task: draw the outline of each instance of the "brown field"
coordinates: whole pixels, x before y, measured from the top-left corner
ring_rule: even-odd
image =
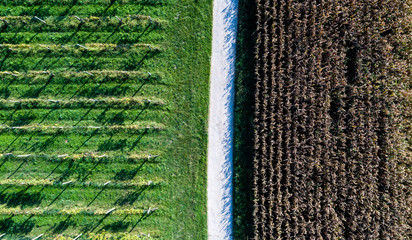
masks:
[[[254,239],[406,239],[410,233],[410,223],[408,217],[410,203],[407,199],[410,191],[410,185],[407,180],[411,170],[406,137],[410,134],[407,99],[409,71],[410,31],[407,27],[410,10],[404,1],[359,1],[349,0],[337,1],[325,0],[309,1],[287,0],[257,0],[257,16],[255,68],[256,83],[254,131]]]

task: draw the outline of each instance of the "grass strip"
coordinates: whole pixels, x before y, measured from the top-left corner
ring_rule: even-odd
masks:
[[[41,135],[44,135],[60,133],[66,133],[88,135],[93,134],[91,133],[98,134],[125,133],[139,133],[143,131],[150,132],[159,131],[165,128],[164,125],[158,123],[152,122],[141,122],[136,124],[130,125],[120,125],[98,126],[75,126],[71,125],[67,126],[57,125],[38,125],[40,124],[32,125],[14,126],[10,126],[0,125],[0,133],[11,132],[18,134],[37,133]]]
[[[69,183],[71,188],[83,188],[87,187],[94,188],[101,188],[105,186],[105,183],[91,182],[70,181],[64,182],[59,182],[53,181],[49,179],[40,179],[42,180],[34,179],[0,179],[0,186],[20,186],[18,187],[27,186],[51,186],[55,188],[65,188]],[[162,180],[157,179],[155,182],[151,181],[134,181],[116,182],[112,182],[105,187],[108,189],[132,189],[137,187],[144,186],[158,187],[162,185]]]
[[[143,54],[146,52],[150,52],[157,53],[161,51],[159,47],[156,47],[149,44],[112,44],[96,43],[97,44],[87,43],[82,45],[78,44],[73,45],[61,45],[39,44],[0,44],[0,52],[5,55],[9,55],[15,57],[25,57],[29,56],[33,57],[37,55],[42,55],[41,58],[45,56],[50,57],[62,57],[75,56],[80,57],[93,55],[101,57],[105,56],[122,55],[128,55]]]
[[[113,83],[126,83],[131,81],[135,82],[140,81],[153,81],[160,82],[162,78],[161,73],[155,72],[151,73],[140,71],[103,70],[74,71],[52,71],[30,71],[26,72],[10,71],[4,71],[0,72],[1,80],[5,82],[8,81],[8,84],[26,84],[30,83],[32,85],[49,83],[74,84],[76,85],[90,83],[104,83],[108,82]]]
[[[148,209],[122,208],[115,208],[111,213],[106,213],[111,209],[104,209],[82,208],[62,209],[48,208],[44,209],[40,208],[33,208],[29,209],[27,208],[23,209],[17,208],[0,208],[0,214],[7,215],[80,215],[78,214],[85,215],[106,215],[110,214],[117,215],[139,215],[144,214],[150,212],[154,212],[159,209],[156,207],[151,207]]]
[[[165,21],[158,19],[153,19],[149,16],[139,15],[128,15],[121,18],[116,16],[114,17],[108,17],[90,16],[81,18],[77,16],[73,16],[63,17],[59,16],[55,17],[51,16],[42,18],[35,16],[4,16],[0,18],[1,23],[0,28],[2,33],[9,32],[22,32],[26,31],[39,33],[40,32],[56,32],[60,31],[69,32],[74,30],[91,31],[99,30],[100,31],[109,31],[107,32],[115,31],[120,29],[124,32],[137,32],[142,31],[150,26],[161,29],[164,28],[167,23]]]
[[[117,44],[133,44],[137,42],[150,42],[153,44],[158,44],[164,39],[164,35],[160,32],[156,31],[152,28],[148,28],[145,32],[137,32],[127,33],[119,31],[107,32],[94,31],[92,32],[81,31],[65,32],[52,32],[44,33],[22,32],[12,33],[8,32],[0,34],[0,42],[4,44],[30,44],[34,43],[51,44],[49,43],[58,44],[84,44],[92,42],[99,43],[105,43],[109,42]]]
[[[135,97],[133,98],[109,98],[87,99],[58,100],[44,99],[36,99],[38,98],[28,99],[9,100],[1,99],[0,102],[0,109],[35,109],[44,108],[48,109],[61,108],[73,109],[78,108],[102,108],[109,107],[113,109],[120,108],[126,108],[131,109],[144,107],[148,104],[153,107],[161,106],[165,104],[163,100],[157,99],[149,99],[141,97]]]
[[[158,155],[146,154],[115,155],[109,153],[89,152],[91,153],[73,154],[52,155],[40,154],[42,155],[31,154],[20,154],[8,153],[0,154],[0,161],[25,161],[34,162],[43,161],[57,163],[64,162],[77,161],[81,160],[83,162],[88,163],[92,162],[111,163],[139,163],[143,161],[147,161],[149,163],[157,163],[160,161]]]
[[[5,6],[45,6],[49,5],[58,6],[67,6],[80,5],[97,4],[104,5],[123,4],[127,4],[150,5],[160,5],[168,2],[164,0],[2,0],[0,3]]]

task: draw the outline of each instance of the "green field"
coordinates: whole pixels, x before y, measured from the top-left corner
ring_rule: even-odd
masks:
[[[2,239],[31,239],[42,234],[42,239],[71,239],[82,234],[79,239],[206,239],[206,168],[207,120],[211,43],[212,1],[184,0],[77,0],[9,1],[1,0],[0,5],[0,228],[0,236],[5,233]]]

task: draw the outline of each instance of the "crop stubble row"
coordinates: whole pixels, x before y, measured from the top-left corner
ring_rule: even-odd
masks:
[[[254,124],[255,139],[254,178],[254,230],[256,239],[396,239],[405,237],[409,228],[407,217],[407,197],[405,159],[399,156],[397,146],[402,140],[402,134],[398,127],[402,122],[399,89],[408,76],[406,68],[407,58],[400,53],[405,45],[407,5],[399,1],[334,1],[257,0],[255,117]]]

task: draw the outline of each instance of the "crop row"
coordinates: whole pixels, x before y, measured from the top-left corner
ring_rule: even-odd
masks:
[[[86,208],[64,209],[38,209],[40,208],[32,209],[17,210],[15,209],[0,209],[0,214],[6,215],[72,215],[74,216],[79,214],[86,215],[105,215],[109,214],[120,215],[140,215],[149,212],[154,212],[158,209],[154,207],[145,210],[141,209],[130,208],[118,209],[116,208],[109,213],[106,213],[112,209],[94,209]]]
[[[36,33],[31,32],[3,33],[0,36],[0,42],[4,44],[30,44],[34,43],[49,44],[60,44],[64,45],[69,44],[84,44],[93,42],[96,43],[105,43],[109,42],[117,44],[133,44],[137,42],[145,42],[150,41],[157,44],[163,37],[163,35],[154,31],[153,33],[154,28],[151,27],[142,32],[125,33],[121,31],[112,32],[102,32],[98,31],[88,32],[84,31],[64,32]]]
[[[71,85],[51,84],[37,85],[33,85],[29,87],[26,85],[0,85],[0,97],[8,99],[20,99],[35,98],[35,97],[43,99],[51,98],[58,99],[66,99],[103,98],[108,97],[119,98],[123,98],[127,96],[159,95],[165,91],[167,91],[167,87],[160,85],[152,85],[145,82],[134,84],[95,84]]]
[[[128,4],[151,5],[159,5],[165,2],[164,0],[2,0],[0,3],[5,6],[37,6],[58,5],[66,6],[94,4],[104,5],[121,4]]]
[[[398,90],[391,84],[393,79],[404,80],[406,72],[396,72],[388,69],[399,63],[403,67],[402,59],[396,58],[392,49],[404,41],[401,23],[392,21],[396,17],[405,17],[405,5],[398,0],[389,3],[341,1],[322,1],[318,2],[287,0],[278,1],[274,6],[272,1],[258,0],[257,13],[255,74],[256,78],[254,136],[254,239],[398,239],[406,237],[408,227],[406,223],[407,202],[405,182],[400,181],[406,177],[401,158],[393,156],[396,145],[399,100],[391,92]],[[386,64],[391,61],[391,67]]]
[[[2,69],[5,71],[26,71],[35,70],[39,71],[53,68],[56,71],[64,71],[77,69],[79,71],[87,71],[103,69],[134,71],[141,70],[147,60],[156,55],[156,52],[149,51],[145,53],[132,54],[128,56],[111,58],[109,56],[101,57],[91,54],[86,54],[78,57],[63,56],[65,55],[59,56],[51,57],[46,60],[44,56],[32,56],[11,58],[10,56],[6,57],[3,61]]]
[[[149,16],[135,15],[129,15],[121,18],[119,17],[104,17],[90,16],[81,18],[77,16],[62,17],[46,17],[40,18],[36,16],[5,16],[0,18],[1,23],[0,28],[2,33],[11,32],[56,32],[63,31],[63,32],[76,30],[89,31],[93,31],[97,30],[110,32],[120,30],[123,32],[140,32],[152,25],[155,28],[164,28],[165,22],[157,19],[153,19]]]
[[[138,122],[132,125],[120,125],[98,126],[74,126],[70,125],[66,126],[58,125],[33,125],[13,126],[15,127],[0,125],[0,134],[5,133],[11,132],[17,134],[38,133],[38,135],[46,135],[60,133],[70,134],[88,135],[92,133],[102,133],[106,134],[117,133],[139,133],[146,130],[151,131],[158,131],[164,128],[161,124],[155,123]]]
[[[36,237],[43,239],[73,240],[88,239],[107,239],[117,237],[136,240],[148,240],[154,237],[160,237],[158,231],[148,228],[144,220],[149,216],[156,217],[157,213],[153,211],[154,214],[147,214],[127,216],[119,215],[110,215],[106,216],[98,215],[97,216],[91,215],[35,215],[31,216],[23,215],[17,215],[10,217],[10,215],[3,215],[0,221],[3,227],[1,230],[7,230],[7,233],[3,235],[5,239],[31,239]],[[22,235],[30,233],[35,234],[31,237],[23,237]]]
[[[14,180],[17,184],[13,184],[0,185],[1,189],[1,198],[0,202],[4,208],[4,211],[14,211],[35,209],[41,209],[45,210],[50,209],[84,208],[91,209],[106,209],[115,207],[119,209],[124,208],[141,208],[145,206],[149,206],[153,204],[153,198],[157,198],[159,189],[163,187],[161,182],[154,183],[148,182],[143,182],[139,185],[132,182],[120,182],[93,183],[87,182],[74,184],[70,181],[64,182],[67,184],[61,184],[55,183],[51,185],[38,184],[34,185],[35,180],[31,185],[31,180],[27,179],[28,184],[20,185],[18,184],[20,181]]]
[[[105,125],[116,124],[118,125],[133,124],[137,121],[148,121],[163,122],[166,113],[160,109],[150,109],[149,104],[147,108],[139,109],[109,109],[111,108],[96,109],[39,109],[35,111],[31,109],[22,109],[9,112],[9,110],[0,110],[0,118],[1,124],[7,124],[11,126],[17,126],[34,124],[53,125],[58,120],[60,124],[69,125],[76,125],[80,126],[95,125]]]
[[[0,154],[0,161],[27,161],[32,162],[45,161],[55,163],[75,161],[80,161],[87,163],[91,162],[110,163],[139,163],[143,161],[147,161],[153,163],[158,162],[158,155],[146,154],[117,155],[99,153],[95,152],[89,152],[91,153],[75,154],[49,155],[22,154],[18,154],[10,153]]]
[[[160,167],[159,162],[148,159],[132,162],[121,162],[109,161],[103,158],[93,161],[89,159],[79,159],[75,161],[67,158],[65,161],[55,162],[48,161],[41,158],[27,158],[25,159],[5,159],[0,162],[0,175],[4,178],[19,182],[40,179],[47,179],[55,183],[62,183],[71,181],[76,182],[90,182],[102,184],[107,182],[126,183],[132,181],[147,182],[149,178],[157,183],[161,182],[160,178],[154,177],[153,173]],[[53,186],[58,188],[58,185]]]
[[[154,187],[158,186],[162,183],[160,182],[145,181],[145,182],[131,180],[127,182],[111,182],[109,181],[105,183],[89,182],[78,182],[74,181],[60,182],[55,182],[48,179],[39,180],[33,179],[0,179],[0,186],[20,186],[18,187],[25,186],[52,186],[55,188],[65,188],[68,184],[72,187],[79,188],[89,187],[94,188],[100,188],[105,187],[109,189],[123,189],[128,188],[132,189],[141,186],[149,186]]]
[[[113,133],[108,134],[102,133],[98,134],[98,130],[94,130],[89,136],[85,135],[57,133],[52,135],[43,135],[35,133],[29,134],[22,134],[18,135],[11,133],[4,133],[0,135],[0,140],[6,143],[1,148],[3,152],[17,152],[20,154],[46,154],[50,155],[75,154],[80,154],[90,152],[106,152],[114,154],[136,154],[145,149],[157,149],[159,144],[165,140],[166,135],[164,131],[151,132],[150,135],[148,130],[136,133],[125,134],[121,135]]]
[[[2,54],[11,56],[16,57],[29,55],[32,56],[39,55],[39,54],[43,55],[47,54],[48,57],[76,56],[79,57],[87,55],[96,55],[100,57],[107,56],[113,54],[110,56],[124,54],[130,55],[139,53],[150,52],[158,52],[161,50],[148,44],[125,44],[123,45],[119,44],[87,43],[83,45],[78,44],[74,45],[56,45],[34,44],[1,44],[0,47]]]
[[[157,7],[153,6],[146,5],[144,6],[136,4],[132,5],[128,4],[120,5],[111,5],[111,6],[95,4],[91,4],[86,7],[73,5],[75,6],[50,5],[41,7],[37,6],[33,7],[27,6],[9,6],[7,7],[0,5],[0,16],[36,16],[40,18],[51,16],[60,16],[64,17],[73,16],[83,17],[94,16],[116,16],[121,17],[129,15],[137,15],[158,16]]]
[[[87,71],[33,71],[24,72],[10,71],[6,71],[0,72],[1,79],[4,83],[13,84],[26,84],[28,83],[35,84],[56,83],[78,85],[88,83],[120,83],[148,81],[153,81],[160,82],[162,76],[158,73],[149,73],[138,71],[105,70],[91,70]]]
[[[35,98],[31,99],[24,99],[10,100],[0,99],[0,109],[37,109],[41,108],[50,109],[58,108],[60,109],[65,108],[69,109],[82,108],[109,108],[114,109],[121,108],[132,109],[146,107],[149,103],[151,107],[160,106],[164,104],[163,100],[155,99],[147,99],[143,97],[134,97],[132,98],[108,98],[86,99],[59,100],[57,99],[39,99]]]

